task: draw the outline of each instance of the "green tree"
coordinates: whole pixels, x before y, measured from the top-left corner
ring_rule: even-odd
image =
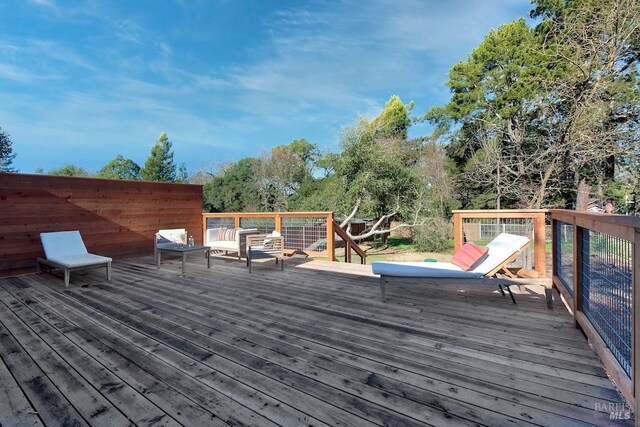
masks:
[[[184,183],[188,183],[189,181],[189,176],[184,162],[181,162],[178,167],[178,168],[176,176],[176,182]]]
[[[395,209],[400,199],[411,198],[406,191],[415,185],[410,168],[415,164],[415,141],[407,141],[406,137],[411,105],[404,106],[397,96],[392,96],[380,114],[370,122],[362,118],[355,127],[346,130],[342,133],[341,143],[342,152],[338,161],[336,173],[342,177],[351,205],[360,198],[364,203],[361,207],[366,214],[380,217]]]
[[[117,157],[109,162],[97,172],[97,176],[103,178],[112,179],[135,180],[140,180],[140,166],[130,159],[125,159],[122,155],[118,155]]]
[[[414,105],[413,101],[406,105],[402,103],[401,99],[397,95],[393,95],[386,103],[382,111],[369,125],[370,130],[374,132],[376,138],[382,138],[406,140],[408,130],[411,125],[410,113]]]
[[[532,16],[544,18],[536,30],[540,35],[545,52],[549,52],[549,62],[555,65],[553,74],[545,82],[548,88],[543,104],[545,117],[561,118],[545,125],[544,130],[550,137],[556,153],[555,161],[550,163],[548,174],[556,179],[560,197],[570,206],[577,205],[576,189],[595,185],[603,190],[616,175],[615,170],[629,164],[628,160],[637,155],[640,109],[640,78],[637,67],[640,54],[640,3],[636,0],[612,0],[608,2],[593,0],[575,0],[564,2],[536,1]]]
[[[448,153],[455,161],[460,175],[457,188],[464,207],[540,207],[544,205],[574,205],[578,186],[586,179],[603,181],[614,177],[614,165],[629,153],[638,137],[639,89],[637,68],[640,3],[635,0],[614,0],[608,3],[592,0],[575,0],[569,1],[535,0],[533,16],[543,18],[537,28],[531,28],[521,19],[490,32],[467,60],[455,65],[450,72],[448,84],[452,93],[451,101],[444,107],[432,109],[426,116],[438,126],[438,134],[449,142]]]
[[[232,164],[220,171],[221,172],[204,185],[203,192],[203,206],[205,210],[212,212],[230,212],[257,211],[261,210],[261,202],[258,187],[256,181],[256,173],[260,167],[260,160],[253,158],[244,158],[234,164]]]
[[[293,154],[304,164],[305,169],[305,173],[309,176],[312,174],[315,163],[319,158],[320,156],[317,145],[311,143],[304,138],[300,138],[292,141],[289,145],[291,149]]]
[[[13,151],[12,146],[12,142],[9,134],[0,127],[0,172],[17,172],[17,170],[11,166],[16,155]]]
[[[356,237],[362,238],[378,234],[385,236],[388,231],[391,218],[405,219],[415,224],[422,209],[424,190],[424,186],[416,172],[416,167],[423,152],[422,140],[406,140],[408,126],[411,122],[409,115],[413,103],[404,106],[398,97],[393,96],[379,115],[371,121],[362,118],[357,125],[344,131],[341,137],[341,145],[342,151],[336,163],[335,172],[336,179],[327,179],[326,183],[332,185],[333,202],[339,212],[349,213],[342,225],[348,228],[351,220],[356,214],[376,218],[375,225],[364,234]]]
[[[430,110],[426,117],[438,126],[438,132],[445,134],[450,130],[448,152],[455,162],[460,173],[458,185],[465,207],[491,207],[500,208],[510,204],[531,205],[536,185],[527,186],[541,162],[547,160],[544,144],[536,144],[527,138],[530,125],[535,117],[536,107],[533,98],[540,90],[540,81],[535,75],[541,71],[541,57],[538,41],[533,31],[522,18],[491,31],[466,60],[455,65],[450,72],[448,84],[452,93],[451,100],[446,106]]]
[[[71,164],[67,164],[59,168],[52,169],[47,172],[48,175],[60,176],[79,177],[88,177],[92,175],[85,169],[81,167]]]
[[[176,167],[174,161],[174,154],[172,150],[172,144],[165,132],[162,132],[151,150],[150,154],[141,171],[141,178],[146,181],[169,182],[176,182]]]

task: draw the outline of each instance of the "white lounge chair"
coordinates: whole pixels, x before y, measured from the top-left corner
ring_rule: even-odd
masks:
[[[517,278],[514,274],[507,269],[508,264],[515,260],[530,243],[530,239],[524,236],[502,233],[487,245],[489,255],[476,267],[470,271],[465,271],[456,264],[445,262],[372,262],[372,273],[380,275],[380,299],[384,302],[386,298],[386,286],[389,278],[419,278],[421,282],[436,284],[470,284],[497,285],[504,297],[503,285],[507,290],[514,304],[515,299],[509,287],[513,285],[521,286],[525,283]],[[548,305],[550,306],[550,289],[545,290]],[[503,273],[507,278],[496,278],[497,273]]]
[[[37,272],[40,273],[40,264],[44,264],[56,269],[64,270],[65,287],[69,287],[70,272],[77,270],[101,267],[106,267],[107,271],[107,279],[111,282],[111,258],[88,253],[79,231],[76,230],[72,231],[50,232],[40,234],[40,238],[42,243],[46,258],[37,258]]]

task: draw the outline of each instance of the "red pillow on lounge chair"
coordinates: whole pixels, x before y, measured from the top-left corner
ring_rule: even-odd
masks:
[[[472,270],[485,259],[488,253],[488,248],[479,246],[473,243],[469,242],[466,243],[454,253],[451,263],[457,265],[466,271]]]

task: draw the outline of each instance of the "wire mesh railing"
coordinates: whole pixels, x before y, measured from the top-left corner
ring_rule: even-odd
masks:
[[[509,267],[528,271],[527,275],[531,278],[531,274],[541,278],[548,277],[546,269],[546,220],[547,210],[457,210],[453,212],[454,232],[454,246],[456,250],[468,241],[484,246],[500,234],[505,233],[527,236],[533,242]]]
[[[327,234],[327,216],[323,217],[292,218],[282,217],[282,234],[285,238],[285,249],[308,252],[326,252],[328,243]]]
[[[463,218],[463,229],[464,241],[470,241],[482,246],[485,246],[501,233],[507,233],[525,236],[534,241],[534,218],[497,218]],[[526,268],[531,269],[535,269],[534,250],[534,246],[530,244],[511,264],[512,267]]]
[[[235,224],[234,217],[212,217],[206,218],[206,225],[205,229],[220,228],[234,228]]]
[[[640,218],[627,216],[563,210],[552,210],[553,240],[553,282],[572,310],[576,325],[583,330],[600,356],[606,369],[632,408],[637,408],[638,368],[640,345],[640,304],[636,304],[640,290]]]
[[[275,217],[269,218],[257,218],[251,217],[247,218],[241,217],[240,220],[240,228],[250,229],[254,228],[258,230],[259,233],[263,234],[267,234],[273,232],[276,228],[276,222]]]
[[[582,234],[582,272],[581,277],[582,293],[582,310],[598,332],[626,373],[631,377],[632,333],[632,323],[633,319],[632,304],[632,247],[631,242],[601,232],[586,230]]]
[[[329,237],[331,231],[328,225],[333,219],[333,212],[260,212],[258,213],[203,213],[203,234],[209,229],[218,227],[231,228],[257,229],[259,233],[270,233],[274,231],[280,232],[284,238],[284,249],[290,253],[301,252],[316,256],[330,256],[330,247],[335,241]]]
[[[554,228],[554,232],[557,237],[554,241],[553,246],[553,253],[555,270],[555,274],[562,282],[570,294],[573,294],[574,271],[573,256],[574,252],[573,229],[573,225],[560,221],[555,221]]]
[[[352,258],[351,253],[355,252],[360,258],[361,263],[366,264],[366,254],[350,236],[335,223],[333,212],[261,212],[257,213],[203,213],[203,237],[207,229],[216,228],[255,228],[260,233],[280,232],[284,239],[284,251],[289,254],[302,253],[309,255],[329,258],[329,260],[336,261],[340,259],[336,254],[336,248],[345,248],[345,261],[350,262]]]

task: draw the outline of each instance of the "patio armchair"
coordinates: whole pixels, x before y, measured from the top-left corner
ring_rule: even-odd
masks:
[[[280,265],[280,270],[284,270],[284,237],[281,236],[279,232],[274,231],[272,234],[256,234],[247,236],[247,265],[250,274],[252,271],[252,262],[256,259],[260,259],[275,258],[275,263]]]
[[[469,268],[465,269],[451,262],[372,262],[372,272],[380,276],[380,298],[383,303],[386,298],[386,285],[390,278],[410,278],[417,279],[421,282],[439,285],[452,284],[466,284],[497,285],[503,296],[505,295],[503,287],[507,289],[513,303],[517,303],[509,286],[523,286],[524,282],[516,277],[507,267],[512,262],[532,243],[528,237],[505,233],[501,233],[486,246],[488,250],[485,256]],[[545,290],[547,305],[551,307],[551,289],[547,286]],[[507,277],[505,278],[497,277],[498,273]]]
[[[157,251],[158,247],[167,246],[173,246],[177,244],[182,244],[187,245],[187,230],[183,228],[181,229],[168,229],[160,230],[155,234],[154,247],[154,259],[157,259]]]
[[[254,235],[258,234],[257,228],[246,229],[240,228],[213,228],[211,229],[207,229],[205,235],[205,246],[209,246],[212,252],[215,251],[224,251],[226,255],[228,252],[237,253],[237,258],[240,259],[247,256],[246,252],[247,244],[247,237],[250,235]]]
[[[111,282],[111,268],[112,258],[102,256],[89,253],[88,252],[78,229],[73,231],[65,231],[41,233],[40,237],[46,258],[37,257],[37,272],[40,273],[40,265],[44,264],[56,269],[64,270],[64,275],[65,287],[69,287],[70,275],[70,271],[102,267],[106,267],[107,275],[107,279]]]

